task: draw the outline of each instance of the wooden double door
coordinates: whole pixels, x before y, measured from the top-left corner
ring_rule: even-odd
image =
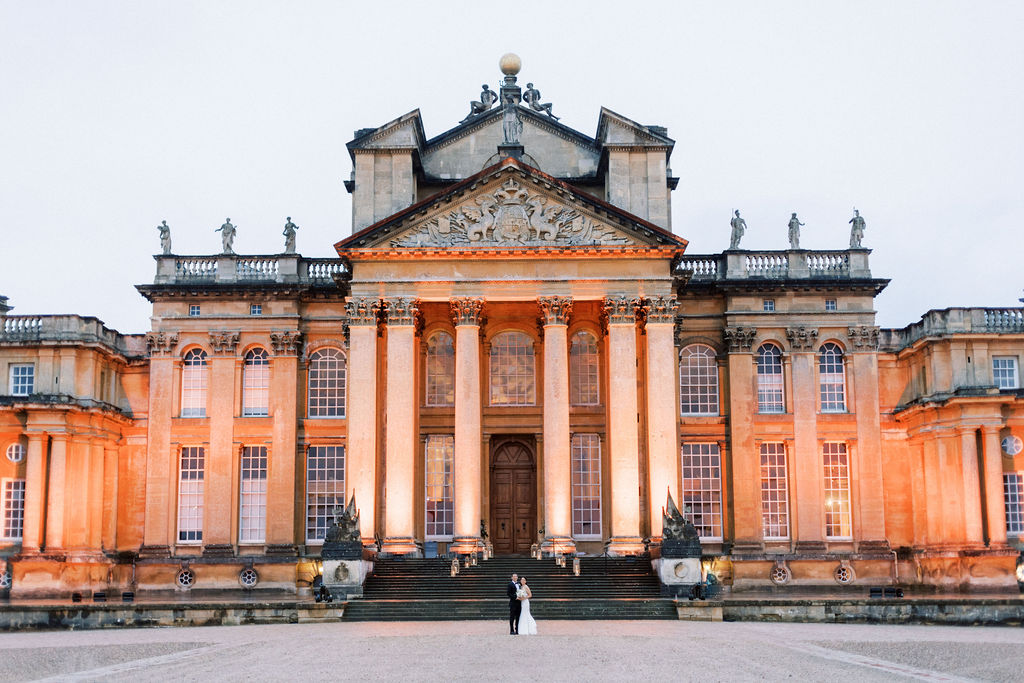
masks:
[[[492,439],[490,463],[490,532],[495,554],[512,554],[529,553],[531,545],[536,542],[537,506],[536,471],[533,442],[518,438]]]

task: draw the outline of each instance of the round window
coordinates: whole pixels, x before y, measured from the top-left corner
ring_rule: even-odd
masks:
[[[1015,456],[1024,450],[1024,442],[1020,437],[1013,435],[1005,437],[1002,441],[1002,448],[1005,454],[1011,456]]]
[[[19,443],[13,443],[6,449],[6,456],[8,460],[14,463],[20,463],[24,458],[25,454],[25,450],[23,445]]]

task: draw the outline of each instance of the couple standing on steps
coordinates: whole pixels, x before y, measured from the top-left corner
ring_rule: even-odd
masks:
[[[514,572],[507,587],[507,596],[509,600],[509,615],[510,635],[537,635],[536,623],[530,612],[530,600],[532,592],[528,585],[525,577],[520,578]]]

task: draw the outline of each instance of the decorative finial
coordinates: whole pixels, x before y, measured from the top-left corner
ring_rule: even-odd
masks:
[[[522,66],[520,57],[514,53],[506,53],[499,59],[499,66],[503,74],[507,76],[514,76],[518,74]]]

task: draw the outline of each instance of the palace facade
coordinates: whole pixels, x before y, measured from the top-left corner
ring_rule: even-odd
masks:
[[[527,553],[535,543],[552,553],[659,554],[663,508],[670,494],[700,533],[705,566],[735,591],[766,586],[906,585],[958,590],[1015,590],[1024,523],[1023,309],[941,309],[900,330],[875,326],[874,297],[888,284],[869,270],[869,249],[748,251],[692,256],[671,222],[671,140],[663,127],[641,124],[603,108],[593,137],[560,124],[536,92],[517,85],[518,60],[505,59],[498,97],[484,95],[461,124],[428,140],[416,110],[350,141],[353,233],[336,243],[337,259],[308,259],[294,253],[246,257],[229,252],[208,256],[158,255],[154,282],[136,287],[152,305],[152,329],[143,335],[121,335],[94,318],[71,315],[19,316],[0,298],[0,425],[4,582],[12,596],[64,595],[73,591],[194,590],[236,587],[300,591],[312,581],[333,509],[355,495],[366,554],[418,554],[436,542],[443,552]]]

